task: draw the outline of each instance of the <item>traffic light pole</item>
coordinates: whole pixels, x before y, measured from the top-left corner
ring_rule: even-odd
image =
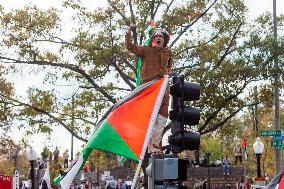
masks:
[[[275,55],[275,49],[277,49],[277,20],[276,9],[276,0],[273,0],[273,29],[274,39],[276,43],[276,48],[275,46],[273,50],[274,52],[274,66],[276,71],[274,81],[274,93],[275,111],[275,117],[274,115],[275,121],[275,129],[278,130],[280,129],[280,111],[279,92],[279,74],[278,57],[279,56]],[[280,173],[282,169],[281,160],[281,152],[279,149],[275,149],[276,163],[276,174]]]

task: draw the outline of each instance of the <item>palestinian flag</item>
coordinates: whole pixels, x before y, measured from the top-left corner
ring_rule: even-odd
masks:
[[[142,158],[144,157],[147,147],[149,143],[153,127],[155,123],[166,89],[168,82],[168,76],[165,76],[161,79],[152,81],[142,85],[136,89],[112,107],[102,118],[82,152],[71,165],[68,171],[55,178],[54,182],[60,183],[62,189],[68,189],[77,173],[82,169],[89,155],[93,149],[97,149],[116,154],[138,162]]]
[[[247,140],[245,136],[242,141],[241,146],[244,150],[245,160],[248,160],[248,149]]]
[[[279,180],[278,184],[277,184],[275,189],[283,189],[284,187],[284,174],[282,171],[282,173]]]

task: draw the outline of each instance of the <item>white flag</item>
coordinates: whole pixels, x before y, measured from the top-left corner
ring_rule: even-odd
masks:
[[[42,189],[51,189],[50,180],[49,165],[48,161],[47,163],[47,167],[44,175],[42,179],[41,188]]]

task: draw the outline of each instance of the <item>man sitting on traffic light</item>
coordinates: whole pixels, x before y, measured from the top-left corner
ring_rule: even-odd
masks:
[[[157,29],[154,33],[151,39],[151,46],[139,46],[133,43],[131,37],[131,31],[135,33],[136,26],[132,24],[129,28],[128,32],[126,33],[125,42],[126,49],[138,56],[142,58],[141,75],[141,85],[152,80],[163,77],[163,75],[167,75],[170,71],[171,67],[172,52],[167,47],[169,40],[169,35],[166,31],[161,29]],[[162,153],[161,146],[161,142],[163,130],[165,126],[168,115],[169,91],[167,90],[162,102],[162,103],[154,128],[152,136],[150,143],[148,147],[148,152],[151,153]]]

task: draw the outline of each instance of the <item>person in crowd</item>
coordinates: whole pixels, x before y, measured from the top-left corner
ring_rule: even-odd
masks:
[[[242,149],[240,143],[238,143],[234,148],[233,153],[234,151],[235,159],[235,164],[236,166],[238,161],[239,161],[241,166],[242,164]]]
[[[250,189],[251,187],[251,185],[253,182],[251,178],[247,177],[244,185],[245,185],[245,189]]]
[[[106,188],[107,189],[116,189],[117,188],[117,184],[113,176],[110,176],[110,179],[108,183],[107,181]]]
[[[140,176],[139,183],[139,187],[140,189],[144,189],[143,185],[144,181],[144,175],[143,172]]]
[[[204,179],[203,178],[202,189],[207,189],[207,184],[208,186],[207,182],[207,181],[208,180]]]
[[[47,160],[49,156],[49,151],[47,147],[45,146],[43,149],[43,151],[41,153],[42,158],[45,164],[46,164]]]
[[[194,183],[193,189],[202,189],[203,185],[203,181],[199,178],[195,180],[195,185]]]
[[[54,157],[55,158],[53,158],[55,163],[57,163],[59,160],[59,151],[57,145],[56,148],[53,153]]]
[[[68,157],[69,159],[68,148],[63,154],[64,162],[64,166],[63,164],[64,168],[68,168]]]
[[[132,179],[131,181],[130,176],[127,176],[127,179],[125,183],[126,183],[126,188],[129,189],[131,188],[132,184]]]
[[[117,176],[116,176],[115,180],[116,184],[116,188],[119,189],[120,187],[120,182]]]
[[[239,181],[236,183],[236,188],[239,189],[244,189],[245,187],[244,181],[244,177],[240,177]]]
[[[228,156],[227,154],[223,160],[223,174],[226,175],[226,174],[229,175],[230,173],[230,162]]]
[[[76,182],[73,181],[71,185],[70,189],[77,189],[77,185]],[[75,184],[76,184],[76,185],[75,186]]]
[[[124,179],[122,179],[119,186],[119,189],[126,189],[126,184]]]

